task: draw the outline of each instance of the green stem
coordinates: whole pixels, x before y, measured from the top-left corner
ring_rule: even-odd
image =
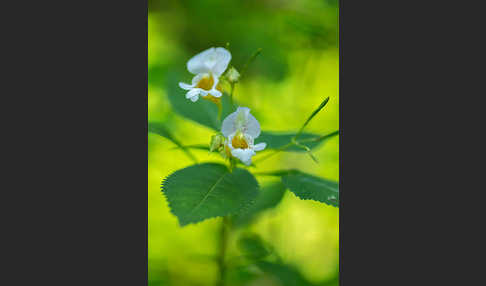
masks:
[[[218,263],[219,273],[219,278],[216,285],[219,286],[225,286],[226,268],[225,260],[228,241],[228,234],[229,220],[227,216],[226,215],[223,219],[221,226],[220,234]]]
[[[240,77],[242,77],[245,73],[250,63],[261,53],[262,49],[263,48],[260,48],[256,51],[255,51],[245,64],[242,69],[240,73]]]
[[[337,130],[333,132],[326,135],[320,136],[320,137],[304,139],[303,140],[299,140],[300,143],[311,142],[318,142],[334,136],[339,135],[339,130]]]
[[[254,161],[255,164],[263,161],[281,152],[295,144],[294,142],[291,142],[277,149],[272,153],[267,155],[267,156],[260,158]]]
[[[230,86],[231,84],[230,98],[231,106],[234,107],[234,103],[233,98],[235,83],[231,83]]]

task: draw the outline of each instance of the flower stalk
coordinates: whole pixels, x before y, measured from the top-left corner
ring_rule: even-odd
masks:
[[[226,274],[226,265],[225,261],[227,249],[229,235],[229,231],[230,225],[228,216],[224,216],[221,225],[219,240],[219,252],[218,259],[219,277],[216,285],[219,286],[225,286]]]

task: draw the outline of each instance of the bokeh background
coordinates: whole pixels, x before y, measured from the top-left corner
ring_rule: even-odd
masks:
[[[197,53],[210,47],[225,46],[227,42],[233,57],[232,63],[238,70],[259,47],[263,51],[249,66],[247,72],[235,88],[235,99],[243,106],[249,106],[265,131],[296,131],[325,97],[330,96],[329,103],[308,126],[305,130],[319,134],[326,134],[339,129],[338,110],[339,103],[338,88],[339,61],[338,32],[338,0],[195,0],[191,1],[149,0],[148,33],[148,116],[150,121],[164,122],[177,139],[186,144],[207,144],[215,131],[175,114],[166,95],[175,83],[169,80],[174,74],[183,75],[180,81],[190,82],[191,74],[185,70],[186,61]],[[231,233],[228,257],[239,257],[238,238],[240,234],[251,233],[256,234],[277,253],[284,268],[268,273],[249,266],[232,276],[227,285],[338,285],[339,253],[339,210],[321,203],[300,200],[288,190],[279,205],[263,213],[252,223]],[[175,216],[171,214],[166,201],[160,190],[161,180],[173,172],[193,164],[174,144],[160,136],[148,134],[148,263],[149,285],[215,285],[219,273],[215,260],[221,218],[211,219],[181,228]],[[282,153],[258,165],[255,172],[294,168],[322,177],[337,181],[339,176],[339,141],[337,135],[313,152],[319,160],[318,165],[303,153]],[[200,162],[224,162],[218,155],[200,151],[193,151]],[[276,179],[267,177],[257,177],[260,185]],[[180,97],[186,93],[180,89]],[[296,281],[292,275],[301,277]]]

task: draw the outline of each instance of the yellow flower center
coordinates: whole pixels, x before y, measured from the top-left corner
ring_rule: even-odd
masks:
[[[214,79],[212,75],[204,75],[195,87],[200,88],[208,91],[211,90],[214,84]],[[221,99],[208,94],[207,96],[203,97],[202,98],[210,101],[218,105],[220,105],[221,101]],[[223,91],[219,83],[218,83],[215,90],[219,90],[220,92],[224,92]]]
[[[206,75],[201,78],[201,79],[198,83],[196,87],[199,88],[203,89],[208,91],[212,89],[214,83],[214,79],[213,79],[212,75]]]
[[[248,149],[248,145],[244,137],[243,133],[239,132],[233,137],[233,138],[231,143],[233,147],[234,148]]]

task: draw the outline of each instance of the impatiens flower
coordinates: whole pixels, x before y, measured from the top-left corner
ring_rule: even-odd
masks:
[[[186,98],[194,102],[198,100],[199,96],[205,97],[209,95],[217,98],[222,96],[221,88],[218,86],[220,77],[226,69],[231,59],[231,55],[229,51],[223,48],[220,47],[216,48],[210,48],[196,55],[187,62],[187,68],[189,72],[195,75],[192,80],[192,84],[187,84],[180,81],[179,86],[183,89],[188,90]]]
[[[266,147],[266,143],[261,143],[254,145],[254,141],[260,134],[260,127],[259,123],[254,116],[250,114],[250,109],[245,107],[238,107],[237,111],[227,116],[222,123],[222,134],[228,139],[227,142],[231,155],[237,158],[246,165],[251,165],[251,159],[256,153],[254,152],[262,150]]]

